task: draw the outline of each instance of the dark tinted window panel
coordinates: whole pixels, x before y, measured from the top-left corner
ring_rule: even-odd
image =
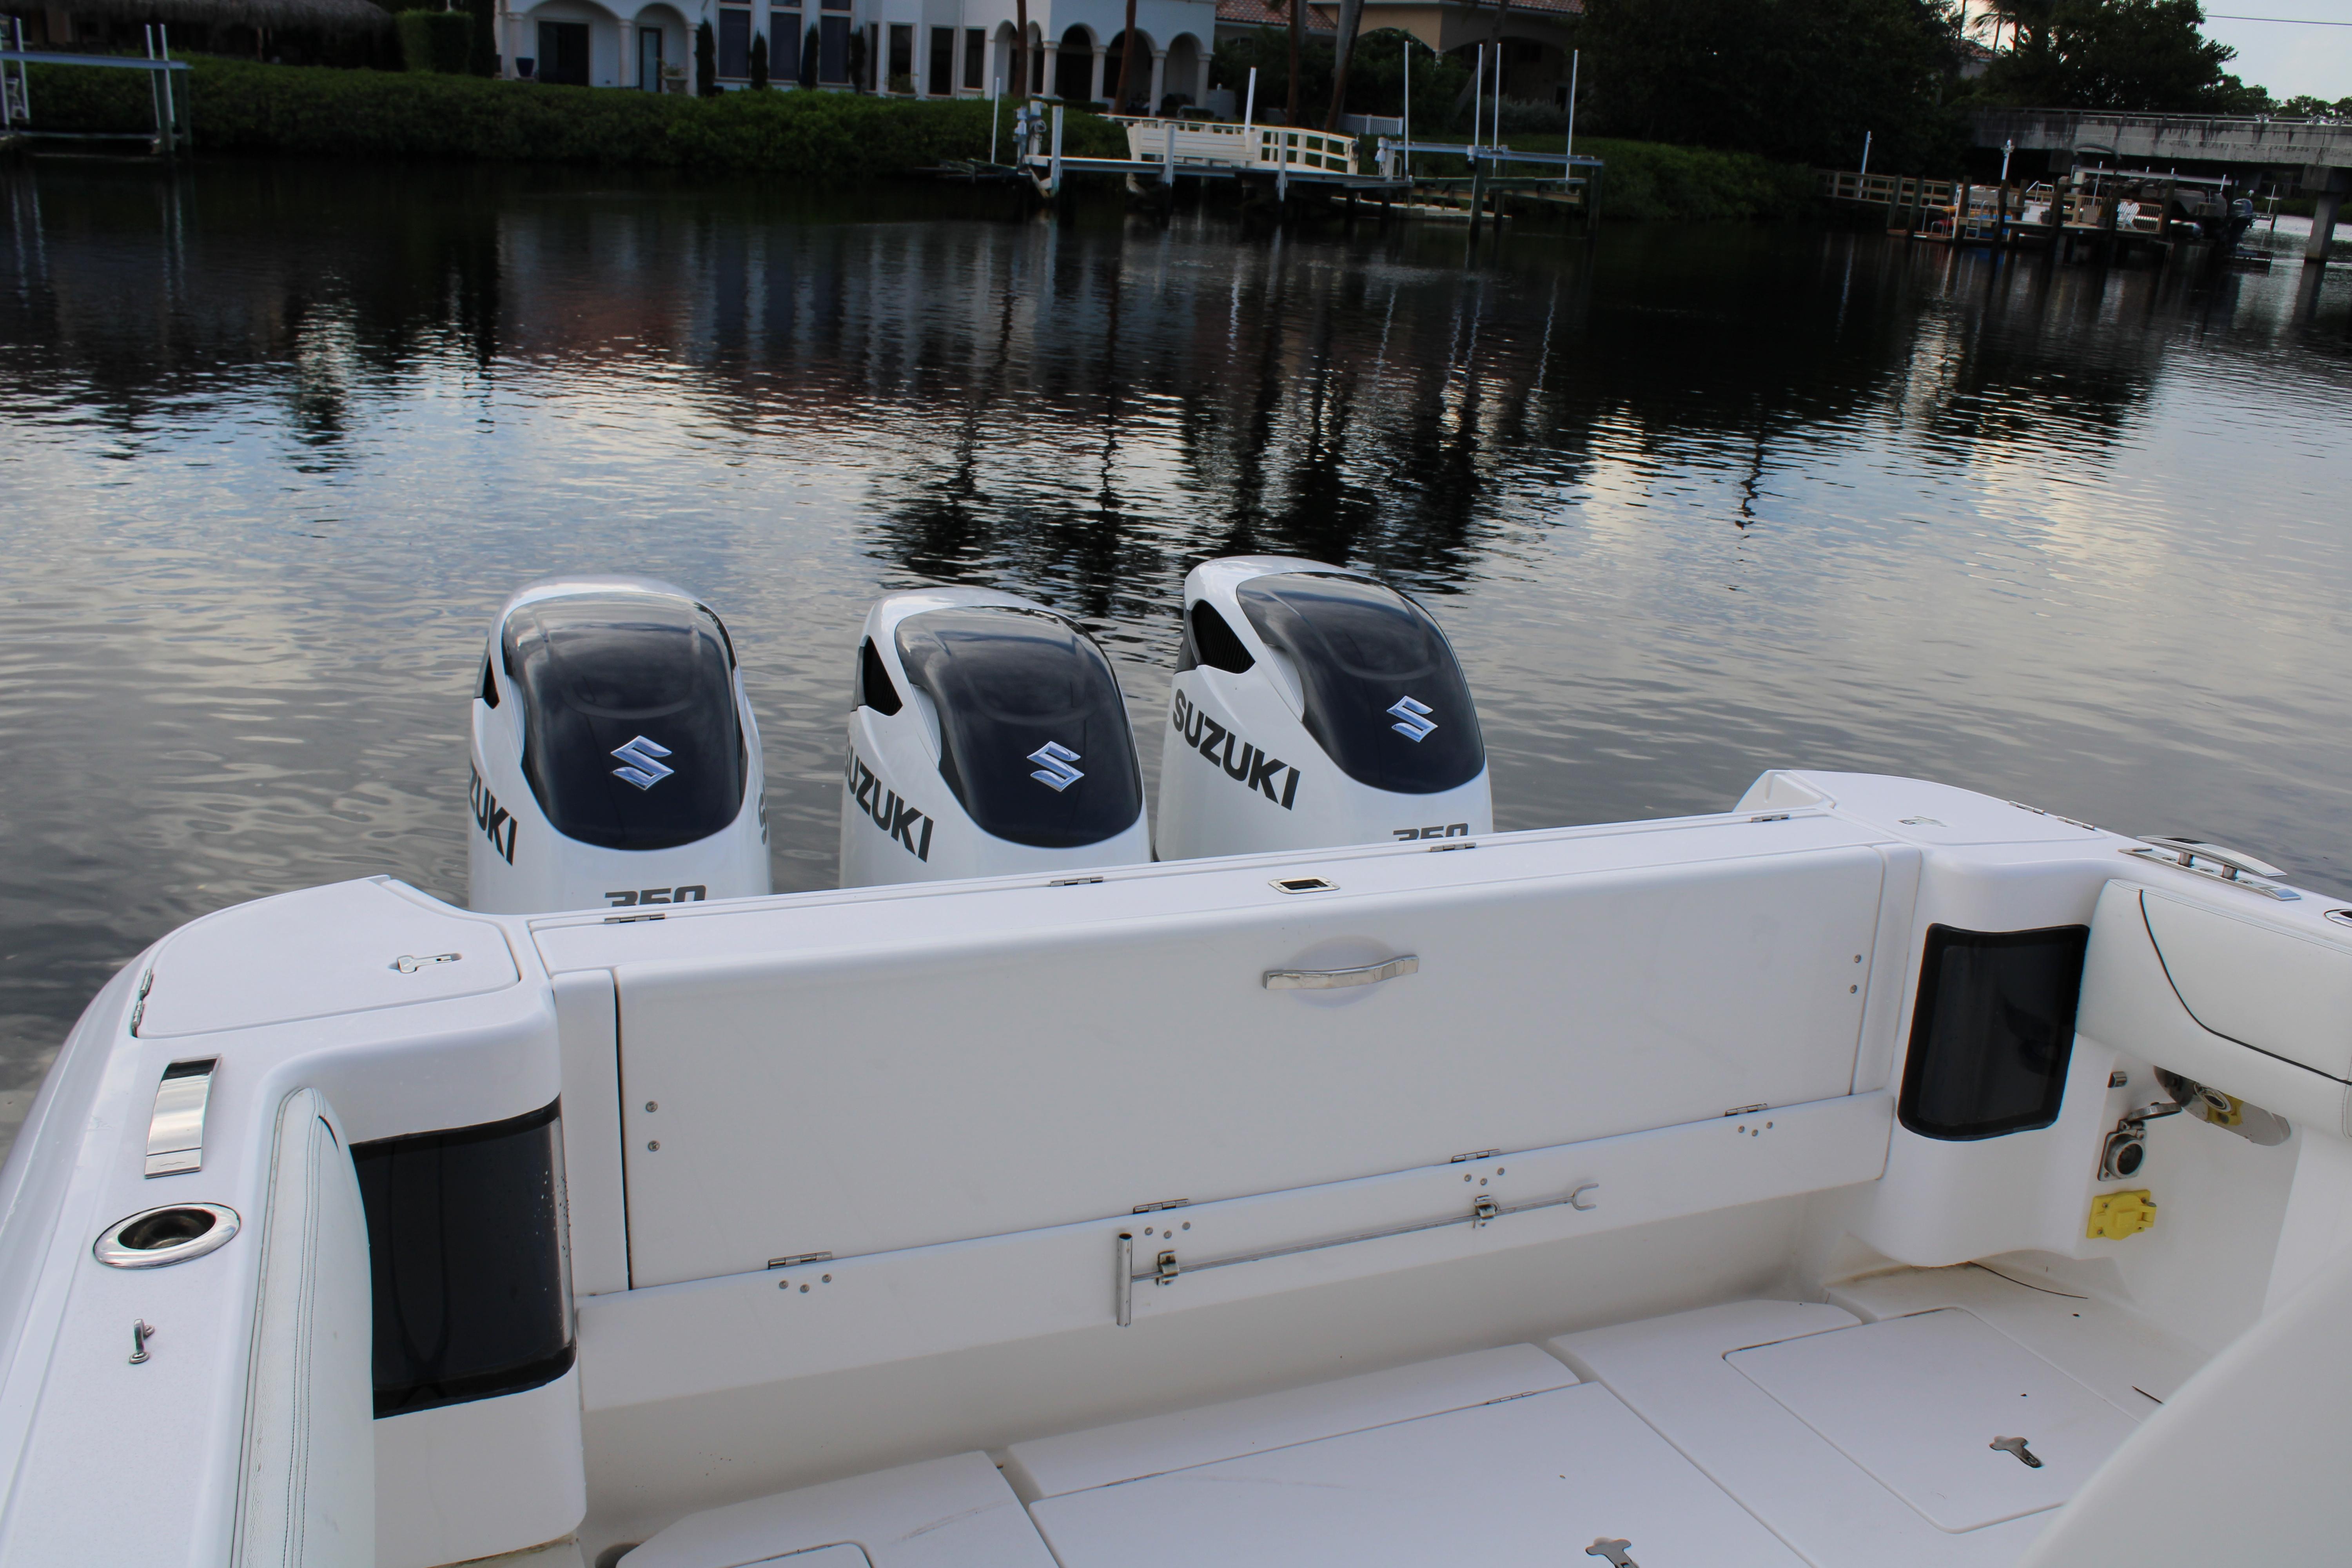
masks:
[[[1242,607],[1262,639],[1290,658],[1303,685],[1306,728],[1348,777],[1372,787],[1402,794],[1432,794],[1458,787],[1476,777],[1485,765],[1483,742],[1470,693],[1450,645],[1433,618],[1412,601],[1367,580],[1337,574],[1282,574],[1250,579],[1237,592]]]
[[[1947,1140],[1971,1140],[2050,1126],[2061,1110],[2088,933],[2086,925],[1989,934],[1937,925],[1928,928],[1914,1022],[1898,1105],[1902,1124],[1923,1136]]]
[[[1071,847],[1100,842],[1131,826],[1142,809],[1141,786],[1126,710],[1109,662],[1089,637],[1055,616],[1009,607],[934,610],[908,617],[896,630],[898,650],[907,675],[935,702],[942,733],[941,777],[976,823],[993,836],[1041,847]]]
[[[373,1284],[375,1415],[381,1417],[527,1390],[561,1376],[573,1362],[566,1247],[562,1226],[558,1105],[497,1123],[355,1144],[352,1150],[368,1225]]]
[[[542,810],[560,834],[598,847],[636,850],[665,848],[707,837],[733,821],[742,805],[746,768],[726,642],[715,616],[682,602],[634,595],[579,595],[544,600],[517,608],[507,621],[505,659],[526,714],[523,771]]]

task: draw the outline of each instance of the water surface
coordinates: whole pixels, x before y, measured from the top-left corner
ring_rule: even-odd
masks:
[[[1106,205],[1050,225],[974,197],[886,191],[845,210],[770,189],[540,174],[215,163],[183,174],[61,159],[0,174],[0,1140],[11,1131],[64,1030],[116,965],[174,925],[239,900],[379,871],[463,897],[467,703],[489,614],[514,585],[553,571],[635,571],[689,584],[722,611],[742,653],[765,743],[779,889],[831,886],[852,639],[877,593],[947,580],[1029,594],[1084,621],[1117,660],[1155,775],[1182,573],[1213,554],[1282,550],[1366,568],[1425,598],[1456,640],[1481,706],[1505,828],[1721,809],[1763,768],[1793,764],[1927,774],[2133,832],[2188,832],[2241,845],[2324,887],[2352,887],[2346,780],[2352,775],[2352,274],[2303,269],[2287,224],[2275,270],[2210,279],[1905,247],[1864,231],[1626,227],[1470,245],[1460,228],[1244,229],[1224,210],[1181,211],[1165,226]]]

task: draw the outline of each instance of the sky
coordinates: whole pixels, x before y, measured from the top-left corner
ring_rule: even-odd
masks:
[[[2230,68],[2243,81],[2262,85],[2281,100],[2306,94],[2334,101],[2352,95],[2352,0],[2208,0],[2205,35],[2239,51]],[[2230,19],[2232,15],[2339,22],[2346,26],[2296,26]]]

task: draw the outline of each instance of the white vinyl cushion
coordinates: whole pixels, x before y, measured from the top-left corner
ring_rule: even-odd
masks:
[[[2200,1025],[2215,1033],[2343,1081],[2352,1081],[2352,944],[2333,942],[2148,889],[2140,895],[2147,925],[2181,1002]]]

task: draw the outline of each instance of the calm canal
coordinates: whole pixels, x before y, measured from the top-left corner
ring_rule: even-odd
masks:
[[[763,730],[779,889],[831,886],[852,639],[873,595],[926,581],[1001,585],[1077,616],[1118,661],[1154,771],[1183,572],[1212,554],[1278,550],[1366,567],[1426,599],[1456,641],[1481,705],[1504,828],[1722,809],[1766,766],[1795,764],[1928,774],[2134,832],[2188,832],[2240,845],[2323,887],[2352,889],[2352,272],[2307,273],[2285,223],[2275,270],[2211,280],[1908,248],[1865,232],[1624,226],[1470,246],[1460,228],[1245,233],[1223,211],[1181,212],[1167,227],[1106,205],[1055,226],[932,191],[889,191],[850,210],[770,192],[560,175],[210,164],[185,174],[58,160],[0,174],[0,1142],[11,1134],[57,1042],[111,970],[166,930],[226,903],[381,871],[454,900],[464,892],[467,703],[489,614],[516,584],[565,569],[649,572],[699,590],[729,621]]]

